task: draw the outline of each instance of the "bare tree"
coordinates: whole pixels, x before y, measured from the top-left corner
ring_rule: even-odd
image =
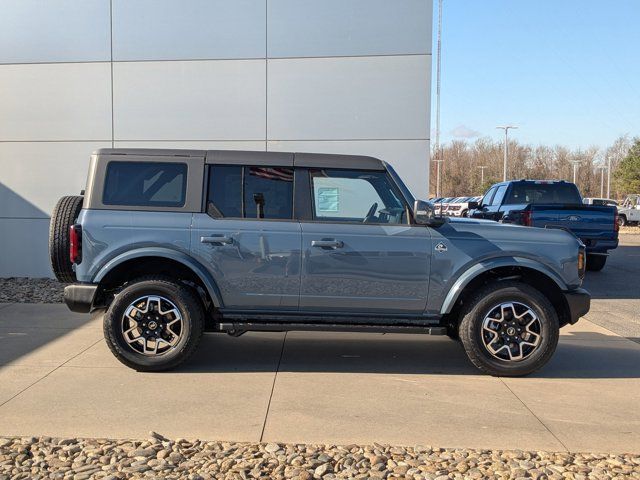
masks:
[[[577,163],[576,182],[583,196],[600,196],[600,172],[599,167],[607,165],[610,159],[612,176],[621,161],[630,149],[632,143],[628,135],[617,138],[610,146],[603,149],[596,146],[572,149],[560,145],[552,146],[542,145],[534,146],[520,143],[515,139],[509,139],[509,178],[516,179],[526,178],[533,179],[553,179],[573,181],[573,163]],[[442,171],[441,184],[441,196],[482,195],[488,187],[502,179],[503,144],[488,138],[480,138],[472,142],[461,140],[455,140],[447,144],[441,144]],[[432,161],[430,192],[435,192],[435,165]],[[626,192],[616,190],[612,184],[611,197],[620,199]],[[482,185],[480,166],[484,167],[484,182]]]

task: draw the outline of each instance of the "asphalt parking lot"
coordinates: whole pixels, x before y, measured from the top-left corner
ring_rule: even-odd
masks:
[[[374,442],[406,445],[563,451],[640,452],[640,288],[640,236],[624,236],[622,246],[613,254],[604,272],[589,273],[585,285],[594,295],[591,313],[574,326],[563,329],[557,353],[545,369],[527,378],[503,379],[481,375],[470,365],[459,344],[446,338],[404,335],[309,333],[253,333],[237,338],[214,334],[206,336],[195,359],[179,370],[160,374],[140,374],[126,368],[113,358],[102,339],[100,318],[70,313],[63,305],[0,304],[0,435],[41,435],[81,437],[144,438],[151,429],[173,437],[244,441],[266,441],[345,444]]]

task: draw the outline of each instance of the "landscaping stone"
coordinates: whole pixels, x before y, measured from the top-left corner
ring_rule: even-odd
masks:
[[[573,479],[578,480],[601,479],[640,479],[640,455],[628,455],[551,452],[502,451],[434,448],[421,446],[409,447],[382,445],[312,445],[300,444],[211,442],[183,439],[171,440],[153,431],[148,440],[109,440],[105,439],[7,438],[0,438],[0,480],[28,478],[93,479],[122,480],[132,478],[190,479],[194,480],[271,478],[276,479],[323,479],[366,478],[424,480],[486,479],[491,480],[514,479]]]

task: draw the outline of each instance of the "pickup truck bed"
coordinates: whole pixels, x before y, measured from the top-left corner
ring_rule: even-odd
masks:
[[[513,223],[528,226],[546,228],[559,228],[571,232],[585,244],[588,257],[587,265],[590,270],[599,270],[605,266],[607,251],[618,248],[618,221],[616,208],[611,206],[584,205],[579,190],[575,184],[562,181],[518,180],[495,184],[489,189],[476,209],[471,211],[470,217],[489,219],[506,223]]]
[[[618,244],[615,221],[616,208],[608,206],[589,206],[577,204],[531,204],[527,205],[510,205],[515,208],[502,218],[504,223],[515,223],[529,226],[545,228],[559,228],[567,230],[573,233],[585,244],[588,254],[605,254],[610,250],[617,248]]]

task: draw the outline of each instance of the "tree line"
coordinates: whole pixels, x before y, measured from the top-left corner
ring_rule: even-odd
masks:
[[[607,164],[611,164],[611,183],[610,198],[621,199],[627,194],[640,192],[640,138],[633,139],[626,135],[618,138],[609,146],[604,149],[594,146],[585,149],[581,148],[572,149],[562,146],[529,145],[520,143],[516,140],[509,140],[507,179],[574,180],[574,162],[576,170],[575,182],[584,197],[601,197],[601,182],[603,183],[602,196],[607,196]],[[431,152],[430,196],[436,196],[436,158],[441,158],[441,183],[440,196],[452,196],[481,195],[493,184],[503,180],[503,153],[504,143],[487,138],[480,138],[474,141],[455,140],[441,146],[440,154],[436,157],[436,152]]]

